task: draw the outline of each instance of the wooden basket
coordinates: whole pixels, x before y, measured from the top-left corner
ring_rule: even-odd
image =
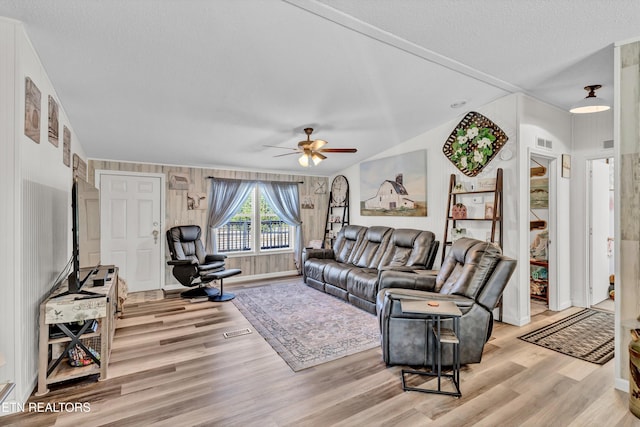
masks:
[[[491,161],[498,153],[508,140],[504,131],[489,119],[481,114],[476,112],[469,112],[460,122],[450,134],[443,147],[443,152],[448,159],[463,173],[467,176],[474,177],[480,173]],[[466,131],[474,124],[481,128],[487,128],[491,130],[496,139],[492,144],[493,152],[487,159],[486,163],[472,170],[460,167],[456,162],[450,159],[454,154],[453,143],[456,142],[458,129]],[[474,145],[471,145],[466,149],[467,155],[473,151]]]

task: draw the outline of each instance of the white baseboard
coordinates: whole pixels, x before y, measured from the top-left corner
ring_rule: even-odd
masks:
[[[629,381],[621,378],[615,378],[614,381],[614,387],[618,390],[628,393],[629,391]]]

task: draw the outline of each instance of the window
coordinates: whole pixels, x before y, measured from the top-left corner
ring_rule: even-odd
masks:
[[[240,210],[231,218],[229,222],[216,230],[219,253],[256,253],[280,250],[291,251],[293,247],[292,236],[292,228],[278,217],[256,187],[245,200]],[[260,224],[256,228],[255,224]]]

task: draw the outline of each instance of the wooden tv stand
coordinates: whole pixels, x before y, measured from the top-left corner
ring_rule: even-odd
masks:
[[[50,384],[97,374],[100,381],[107,378],[110,352],[115,329],[116,317],[121,307],[118,306],[118,268],[112,265],[100,267],[81,289],[98,295],[76,294],[59,295],[67,291],[68,285],[66,279],[40,304],[39,335],[39,360],[37,397],[48,393]],[[68,363],[67,350],[77,342],[87,343],[90,341],[99,342],[99,348],[94,348],[99,354],[99,360],[86,366],[74,367]],[[94,318],[98,323],[97,329],[80,334],[67,328],[66,324],[83,320],[87,323]],[[56,338],[49,337],[52,324],[63,330],[65,336]],[[81,278],[89,272],[92,268],[82,268],[80,274]],[[94,279],[97,283],[106,277],[103,286],[94,286]]]

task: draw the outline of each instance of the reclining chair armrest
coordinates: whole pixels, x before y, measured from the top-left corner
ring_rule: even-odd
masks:
[[[194,265],[198,263],[195,260],[187,259],[184,260],[170,260],[166,263],[169,265],[175,266],[179,266]]]
[[[303,254],[304,260],[312,258],[327,259],[334,259],[334,254],[333,249],[324,249],[304,248]]]
[[[206,264],[202,264],[198,265],[198,271],[206,273],[208,272],[212,272],[224,269],[225,265],[226,264],[222,261],[213,261],[215,262],[210,262]]]
[[[417,270],[411,269],[407,272],[406,267],[392,267],[394,268],[379,270],[378,291],[388,288],[395,288],[410,289],[424,291],[431,291],[435,290],[437,272],[430,270]]]
[[[226,255],[220,254],[208,254],[206,255],[205,256],[205,263],[211,263],[217,261],[224,261],[227,257]]]
[[[406,299],[432,301],[450,301],[455,303],[460,308],[467,308],[473,306],[476,302],[472,299],[462,295],[448,294],[442,294],[434,292],[422,291],[418,290],[389,288],[384,291],[387,296],[391,299],[396,300]]]

